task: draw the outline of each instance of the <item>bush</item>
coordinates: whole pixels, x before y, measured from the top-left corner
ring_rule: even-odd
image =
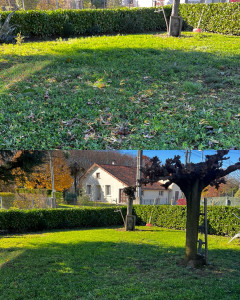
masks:
[[[81,228],[84,227],[99,227],[119,225],[123,225],[122,217],[119,212],[115,212],[115,207],[93,208],[90,207],[86,208],[62,209],[17,210],[0,211],[0,230],[4,230],[10,232],[24,232],[45,230],[54,229]],[[157,226],[167,228],[184,230],[186,223],[186,206],[155,205],[154,207],[149,205],[134,205],[133,210],[137,220],[137,225],[144,225],[149,222],[150,216],[152,212],[152,219],[151,223]],[[216,207],[208,206],[208,228],[209,234],[222,235],[233,235],[240,230],[240,221],[232,213],[239,215],[239,209],[235,207],[220,206]],[[121,207],[124,217],[126,214],[126,207]],[[203,215],[200,218],[200,225],[203,221]],[[203,212],[203,207],[201,207],[201,211]]]
[[[12,18],[11,22],[16,28],[16,33],[19,32],[25,36],[41,38],[50,37],[62,37],[106,34],[123,33],[135,33],[160,30],[165,31],[166,27],[163,15],[154,13],[155,8],[138,8],[130,9],[122,8],[120,9],[109,9],[99,10],[95,9],[87,10],[65,10],[43,11],[37,10],[21,11],[17,11]],[[168,17],[169,18],[171,11],[171,6],[166,6],[165,10]],[[2,19],[5,20],[9,12],[2,12]]]
[[[4,210],[0,212],[0,230],[5,230],[9,232],[24,232],[45,230],[54,229],[60,229],[90,227],[98,227],[118,225],[122,225],[123,223],[120,213],[115,213],[113,208],[85,208],[81,209],[77,209],[51,209],[29,210],[14,210],[4,211]]]
[[[96,9],[76,10],[65,10],[43,11],[39,10],[17,11],[12,17],[11,22],[16,28],[15,33],[21,32],[22,35],[36,38],[59,37],[79,36],[122,33],[137,33],[153,31],[166,31],[166,27],[163,14],[155,13],[155,7],[150,8],[134,8],[108,9],[100,10]],[[197,25],[203,9],[204,8],[201,25],[202,30],[219,33],[238,35],[240,34],[240,3],[217,3],[215,4],[180,4],[180,14],[183,18],[183,30],[190,30]],[[171,6],[169,5],[164,7],[168,21],[171,13]],[[2,20],[5,20],[9,12],[2,12]]]
[[[8,208],[12,207],[15,197],[15,194],[10,192],[0,192],[0,197],[2,197],[2,205],[4,209],[10,209]]]
[[[176,206],[158,205],[154,207],[146,205],[133,206],[137,219],[140,224],[144,224],[148,223],[150,217],[151,211],[153,211],[152,216],[151,223],[157,226],[174,229],[186,229],[186,206]],[[240,230],[240,221],[232,213],[239,215],[239,210],[237,207],[221,206],[208,206],[208,230],[209,234],[220,235],[232,235]],[[203,223],[204,218],[201,215],[199,223]],[[201,212],[203,212],[203,206],[201,206]]]
[[[74,193],[66,193],[64,199],[64,201],[68,204],[75,204],[77,201],[77,195]]]
[[[217,3],[213,4],[184,4],[180,5],[180,14],[184,20],[184,24],[185,28],[190,28],[188,29],[196,28],[201,15],[202,13],[202,18],[200,26],[201,29],[209,32],[213,32],[225,34],[240,35],[240,3]]]

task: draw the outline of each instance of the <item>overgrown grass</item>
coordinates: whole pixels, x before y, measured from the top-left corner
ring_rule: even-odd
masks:
[[[77,38],[66,41],[37,42],[18,45],[0,45],[0,97],[1,113],[0,117],[1,129],[0,142],[2,148],[38,148],[119,149],[142,148],[146,149],[209,148],[228,148],[240,146],[239,131],[240,103],[240,71],[238,62],[240,57],[240,37],[204,33],[200,34],[184,33],[181,38],[169,38],[164,34],[149,34]]]
[[[239,259],[240,245],[238,240],[228,244],[229,238],[223,237],[209,236],[209,256],[211,265],[202,269],[186,269],[180,262],[184,254],[185,232],[155,228],[138,227],[135,232],[126,232],[119,229],[99,229],[46,232],[41,234],[17,235],[1,237],[0,260],[1,269],[0,276],[1,299],[123,299],[195,299],[239,299],[240,288],[239,283],[240,270]]]

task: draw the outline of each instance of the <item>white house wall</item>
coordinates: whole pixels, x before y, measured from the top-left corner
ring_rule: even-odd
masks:
[[[114,203],[119,202],[119,189],[122,189],[127,186],[125,185],[113,177],[103,169],[98,167],[94,167],[87,175],[87,177],[83,179],[83,186],[85,187],[85,191],[87,191],[87,185],[91,185],[92,187],[92,195],[90,195],[90,200],[94,201],[98,200],[97,197],[97,193],[96,191],[98,184],[101,188],[101,202],[105,202]],[[110,185],[111,187],[111,195],[107,196],[106,194],[105,196],[105,189],[106,185]],[[100,178],[96,178],[96,173],[100,173]]]
[[[119,203],[119,190],[127,186],[111,175],[103,169],[96,166],[91,170],[87,173],[86,177],[82,181],[82,185],[87,192],[87,185],[91,185],[92,194],[88,196],[90,196],[90,200],[94,201],[98,201],[97,192],[97,186],[101,187],[100,188],[101,198],[101,202],[115,203]],[[142,200],[142,204],[153,204],[155,198],[156,199],[155,204],[171,204],[171,202],[175,205],[175,192],[178,191],[179,193],[179,198],[183,197],[180,188],[175,184],[171,184],[168,190],[160,190],[164,193],[161,195],[159,194],[159,190],[143,190]],[[111,195],[106,195],[106,185],[111,185]],[[97,173],[100,173],[100,178],[97,178]],[[164,181],[161,182],[164,183]]]
[[[163,195],[161,195],[159,194],[159,190],[145,190],[143,191],[142,200],[142,204],[146,205],[148,204],[152,204],[154,203],[154,199],[156,199],[155,202],[156,205],[163,204],[169,204],[169,198],[168,193],[169,195],[169,190],[162,191],[163,193]]]

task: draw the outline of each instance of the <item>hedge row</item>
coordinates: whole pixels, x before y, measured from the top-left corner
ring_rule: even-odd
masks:
[[[35,10],[25,11],[17,11],[12,18],[11,22],[16,28],[16,33],[19,32],[25,36],[41,38],[52,37],[85,36],[103,34],[126,33],[137,33],[153,31],[166,31],[166,26],[162,13],[155,13],[155,8],[123,8],[119,9],[64,10],[46,11]],[[202,13],[202,19],[201,28],[207,31],[220,33],[240,35],[240,3],[217,3],[215,4],[180,4],[180,14],[183,18],[183,30],[190,29],[197,26],[199,19]],[[169,4],[165,9],[168,21],[171,13],[171,7]],[[2,19],[3,21],[10,12],[2,12]]]
[[[155,8],[145,9],[147,8],[137,9],[112,9],[98,10],[94,9],[84,10],[66,10],[44,11],[38,11],[34,10],[28,11],[18,11],[12,16],[11,23],[16,27],[16,31],[21,33],[22,35],[32,37],[53,37],[84,36],[103,34],[126,33],[135,33],[160,30],[166,30],[165,22],[161,14],[154,13]],[[171,6],[166,6],[166,15],[169,17],[171,12]],[[3,21],[7,17],[8,12],[3,12],[2,17]]]
[[[196,28],[201,15],[202,13],[202,17],[200,27],[201,29],[209,32],[213,32],[225,34],[240,35],[240,3],[216,3],[214,4],[189,4],[180,6],[180,13],[186,23],[190,26]]]
[[[159,205],[154,207],[147,205],[139,205],[133,207],[137,218],[138,223],[144,224],[148,222],[152,211],[152,216],[151,223],[157,226],[167,228],[184,230],[186,227],[186,206],[175,206]],[[240,220],[236,218],[233,214],[240,215],[240,211],[238,207],[220,206],[208,206],[208,230],[209,234],[220,235],[233,235],[240,230]],[[200,216],[200,224],[204,223],[203,222],[203,216]],[[201,206],[201,212],[203,212],[203,206]]]
[[[121,225],[123,222],[120,214],[115,212],[113,208],[86,208],[82,209],[44,209],[22,210],[6,210],[0,211],[0,230],[10,232],[25,232],[46,230],[53,229],[66,229],[71,228],[94,227],[101,227],[106,226]]]
[[[77,209],[51,209],[29,210],[18,210],[0,211],[0,230],[10,232],[22,232],[37,231],[53,229],[63,229],[89,227],[99,227],[119,225],[123,225],[123,221],[119,212],[115,212],[115,207],[103,208],[92,208]],[[134,213],[137,217],[137,225],[144,225],[149,222],[149,218],[152,212],[152,219],[151,223],[157,226],[174,229],[185,229],[186,219],[186,206],[175,206],[159,205],[154,207],[147,205],[134,205]],[[221,235],[233,235],[240,230],[240,222],[233,214],[234,212],[239,215],[239,209],[235,207],[227,207],[223,206],[219,207],[214,207],[208,206],[208,230],[210,234]],[[126,215],[126,207],[122,207],[122,211],[124,216]],[[201,215],[200,223],[204,222]]]

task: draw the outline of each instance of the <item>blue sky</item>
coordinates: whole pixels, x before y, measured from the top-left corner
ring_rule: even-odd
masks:
[[[184,164],[185,160],[185,150],[143,150],[143,155],[145,155],[151,158],[155,156],[158,156],[160,160],[164,163],[167,158],[172,158],[176,155],[180,155],[181,159],[181,160]],[[230,159],[225,161],[224,160],[223,167],[224,168],[228,167],[231,164],[238,162],[240,157],[240,150],[230,150],[227,156],[225,157],[230,157]],[[196,150],[192,150],[191,153],[191,162],[196,163],[201,162],[202,155],[202,151]],[[122,150],[119,152],[130,154],[136,156],[137,154],[137,150]],[[203,154],[205,160],[205,155],[211,155],[216,153],[216,150],[205,150],[204,149]]]

